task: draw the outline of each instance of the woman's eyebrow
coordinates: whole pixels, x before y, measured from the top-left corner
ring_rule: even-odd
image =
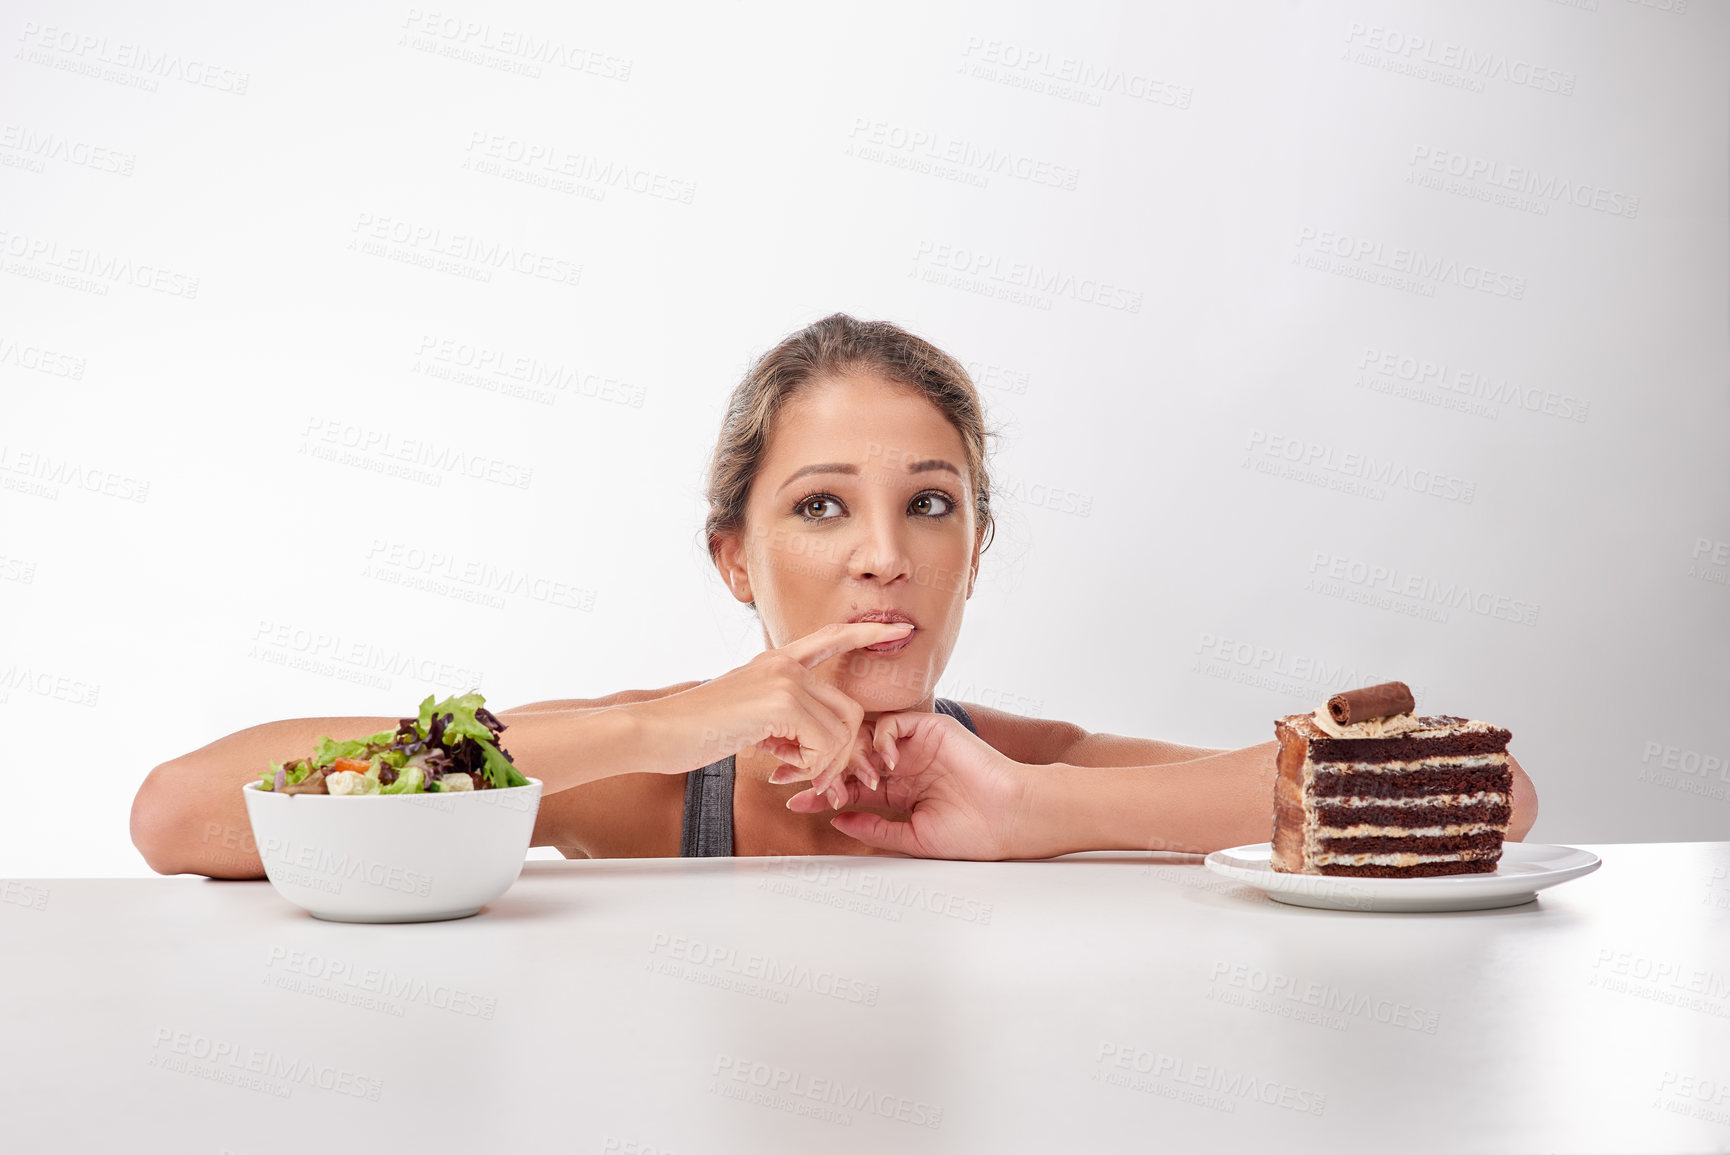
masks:
[[[852,475],[857,475],[860,471],[857,466],[845,463],[820,463],[803,467],[789,476],[777,490],[778,492],[803,476],[820,473],[838,473]],[[954,464],[942,459],[927,459],[909,465],[906,472],[910,474],[935,470],[946,470],[960,478],[960,471]]]

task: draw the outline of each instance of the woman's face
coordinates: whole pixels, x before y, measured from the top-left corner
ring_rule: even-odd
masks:
[[[848,621],[864,611],[891,609],[906,613],[917,626],[906,646],[893,654],[855,650],[820,663],[816,675],[864,705],[868,719],[891,709],[932,709],[935,685],[954,646],[978,562],[979,539],[962,438],[939,409],[915,391],[863,370],[815,382],[782,409],[748,498],[744,532],[724,539],[719,550],[721,573],[740,602],[755,601],[769,647],[780,647],[829,623]]]

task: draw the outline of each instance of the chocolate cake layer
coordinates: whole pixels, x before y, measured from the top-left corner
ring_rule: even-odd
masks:
[[[1360,824],[1421,827],[1434,825],[1473,822],[1507,823],[1511,814],[1510,802],[1505,801],[1458,805],[1375,806],[1351,806],[1327,804],[1318,799],[1314,810],[1319,824],[1324,827],[1342,827]]]
[[[1416,769],[1393,772],[1342,772],[1317,765],[1310,789],[1312,798],[1349,797],[1403,798],[1448,793],[1463,793],[1490,789],[1506,795],[1511,788],[1511,774],[1504,765],[1499,767]]]
[[[1499,831],[1436,837],[1383,836],[1349,837],[1328,837],[1324,832],[1319,840],[1319,853],[1339,855],[1411,853],[1429,855],[1468,850],[1484,850],[1500,848],[1503,840]]]
[[[1347,866],[1332,864],[1320,868],[1319,873],[1330,876],[1357,877],[1421,877],[1445,875],[1479,873],[1492,873],[1496,870],[1500,855],[1493,859],[1467,860],[1420,863],[1405,867],[1386,865]]]
[[[1309,737],[1310,759],[1316,763],[1342,761],[1371,763],[1414,760],[1432,757],[1499,753],[1504,751],[1512,733],[1504,729],[1491,729],[1486,731],[1460,733],[1435,737],[1423,737],[1421,731],[1384,738],[1337,739],[1325,736]],[[1425,722],[1441,722],[1440,718],[1425,718]]]

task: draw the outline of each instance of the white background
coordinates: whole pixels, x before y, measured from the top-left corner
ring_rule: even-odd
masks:
[[[703,476],[725,399],[750,360],[789,331],[836,309],[907,324],[972,366],[994,427],[1000,525],[940,694],[1118,733],[1235,747],[1269,739],[1273,719],[1370,680],[1407,679],[1422,709],[1506,724],[1541,796],[1538,842],[1730,838],[1730,509],[1725,447],[1730,415],[1730,6],[1702,2],[1188,3],[815,7],[336,4],[248,9],[72,3],[8,9],[0,89],[0,705],[7,748],[0,873],[50,875],[148,874],[125,825],[135,788],[152,766],[250,724],[285,717],[406,714],[426,695],[479,687],[497,707],[716,676],[761,647],[752,616],[725,592],[700,546]]]

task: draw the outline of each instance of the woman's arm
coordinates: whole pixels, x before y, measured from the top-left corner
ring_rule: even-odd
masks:
[[[1132,850],[1200,853],[1267,841],[1271,837],[1277,742],[1272,742],[1173,764],[1127,767],[1100,767],[1063,764],[1034,768],[1025,776],[1027,797],[1019,811],[1022,828],[1015,841],[1031,857],[1044,857],[1084,850]],[[1537,798],[1529,777],[1510,754],[1508,761],[1512,782],[1509,840],[1521,841],[1536,820]]]
[[[1507,762],[1512,777],[1510,822],[1506,838],[1513,841],[1522,841],[1535,823],[1538,812],[1538,802],[1534,784],[1510,752]]]
[[[1015,761],[946,715],[891,713],[877,718],[871,743],[882,777],[875,787],[850,779],[840,781],[841,805],[883,806],[909,814],[904,822],[861,810],[838,813],[831,823],[844,833],[878,849],[916,856],[972,859],[1043,858],[1087,850],[1168,851],[1198,853],[1268,841],[1272,834],[1277,741],[1163,765],[1103,767],[1059,763],[1032,765]],[[1536,794],[1522,767],[1509,756],[1512,788],[1509,840],[1522,840],[1536,819]],[[798,813],[816,813],[827,807],[823,779],[788,800],[788,807]]]
[[[1129,850],[1198,853],[1267,840],[1271,837],[1277,742],[1242,749],[1225,751],[1181,762],[1133,766],[1081,766],[1065,763],[1038,768],[1025,776],[1027,792],[1015,841],[1033,857],[1042,858],[1084,850]]]
[[[1195,747],[1153,739],[1134,738],[1107,733],[1083,731],[1055,762],[1082,767],[1117,767],[1162,765],[1199,759],[1232,752],[1226,748]]]
[[[1225,752],[1222,748],[1193,747],[1162,741],[1091,732],[1072,722],[1021,715],[973,703],[962,703],[981,740],[1018,762],[1030,765],[1065,763],[1077,766],[1142,766],[1184,761]]]
[[[399,725],[396,717],[290,719],[250,727],[151,769],[135,797],[130,818],[131,839],[152,869],[162,874],[193,873],[219,878],[254,879],[265,877],[240,791],[245,782],[257,780],[270,763],[307,755],[322,735],[341,740],[361,738]],[[507,727],[500,740],[523,775],[542,780],[543,799],[530,845],[554,845],[563,835],[555,827],[560,811],[546,805],[546,796],[607,776],[644,771],[666,772],[670,761],[682,756],[662,749],[657,728],[644,727],[628,705],[663,697],[698,684],[691,682],[656,691],[627,691],[600,699],[536,704],[497,712]]]

